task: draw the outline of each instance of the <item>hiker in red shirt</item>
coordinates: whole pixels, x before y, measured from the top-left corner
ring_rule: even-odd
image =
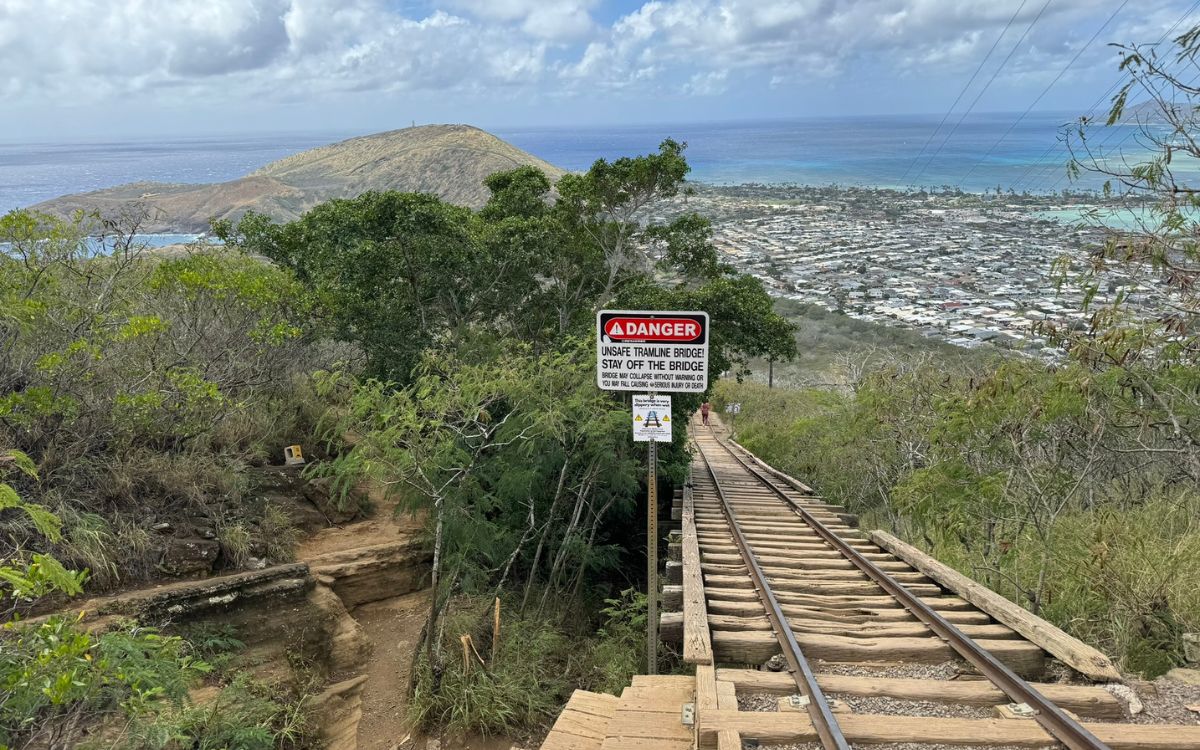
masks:
[[[709,426],[710,403],[706,401],[701,406],[701,411],[702,421],[704,426]]]

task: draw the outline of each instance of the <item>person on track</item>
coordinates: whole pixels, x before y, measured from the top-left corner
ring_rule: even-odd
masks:
[[[702,421],[704,426],[710,426],[709,417],[711,406],[709,402],[705,401],[701,406],[700,412],[701,410]]]

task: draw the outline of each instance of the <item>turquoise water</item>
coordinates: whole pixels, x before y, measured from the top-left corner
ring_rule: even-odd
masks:
[[[1140,209],[1128,208],[1109,208],[1094,210],[1080,206],[1074,206],[1057,209],[1034,212],[1033,216],[1070,225],[1106,226],[1114,229],[1137,230],[1156,227],[1161,223],[1161,216],[1149,208]],[[1192,210],[1183,212],[1191,221],[1200,221],[1200,211]]]
[[[941,115],[822,118],[724,123],[672,123],[611,127],[491,128],[496,135],[550,162],[571,170],[585,170],[597,157],[613,158],[650,152],[667,136],[687,142],[693,180],[718,184],[756,183],[899,187],[959,186],[970,192],[1013,187],[1044,193],[1070,186],[1065,173],[1066,154],[1057,138],[1072,113],[1041,113],[1029,115],[1002,141],[1016,114],[973,114],[938,151],[946,133],[938,136],[924,154],[920,154]],[[44,143],[0,143],[0,212],[62,195],[143,180],[189,183],[214,182],[236,178],[279,158],[362,133],[328,132],[115,141]],[[1112,145],[1125,142],[1133,128],[1121,126],[1104,133]],[[1102,180],[1087,176],[1074,187],[1099,188]]]
[[[134,236],[135,242],[140,246],[147,248],[158,248],[178,244],[188,244],[200,239],[203,235],[195,234],[167,234],[143,234]],[[94,249],[101,249],[99,240],[91,239],[88,244]],[[0,243],[0,253],[11,250],[11,245],[7,243]],[[211,238],[207,241],[215,243],[216,241]]]
[[[188,244],[200,239],[202,235],[196,234],[147,234],[135,236],[136,241],[144,244],[148,247],[162,247],[175,244]]]

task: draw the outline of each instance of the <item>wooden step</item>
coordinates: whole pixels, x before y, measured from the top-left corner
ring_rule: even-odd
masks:
[[[1059,746],[1036,722],[1006,719],[980,719],[858,714],[838,715],[838,723],[846,738],[856,746],[898,743],[952,745],[976,747],[995,745],[1025,748],[1051,748]],[[762,745],[815,742],[820,739],[807,714],[797,711],[775,712],[748,712],[716,710],[702,713],[700,717],[700,746],[715,747],[720,731],[737,731],[741,737],[757,739]],[[1136,725],[1113,723],[1084,723],[1084,727],[1113,750],[1200,750],[1200,727],[1183,725]]]
[[[600,750],[605,739],[610,722],[619,705],[619,699],[611,695],[576,689],[541,746],[542,750]]]
[[[635,676],[631,686],[623,691],[615,712],[608,724],[607,735],[600,746],[601,750],[692,750],[694,743],[693,728],[682,724],[682,705],[695,701],[695,679],[691,676]]]

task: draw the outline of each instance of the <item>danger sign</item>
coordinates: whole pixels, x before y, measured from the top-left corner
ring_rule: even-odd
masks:
[[[704,392],[707,388],[708,348],[708,314],[703,312],[609,310],[599,312],[597,318],[598,386],[605,390],[683,392]]]

